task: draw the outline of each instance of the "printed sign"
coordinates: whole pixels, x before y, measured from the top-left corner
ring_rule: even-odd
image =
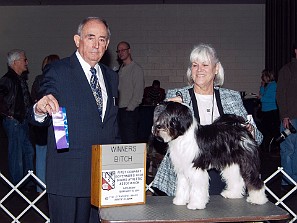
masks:
[[[137,204],[145,204],[146,168],[146,144],[142,143],[138,144],[124,144],[102,145],[94,145],[92,149],[92,186],[91,203],[98,207],[104,207]]]

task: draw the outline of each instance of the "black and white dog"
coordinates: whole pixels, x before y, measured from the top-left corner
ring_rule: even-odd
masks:
[[[209,178],[207,170],[213,168],[221,171],[221,175],[226,183],[226,187],[220,194],[226,198],[241,198],[244,196],[247,188],[248,194],[247,201],[254,204],[265,204],[268,200],[265,194],[264,184],[259,175],[260,163],[258,152],[258,146],[252,135],[245,126],[245,120],[241,117],[234,115],[224,115],[215,120],[213,124],[203,126],[197,123],[190,109],[185,105],[175,102],[165,102],[156,107],[154,113],[154,121],[152,129],[152,134],[155,138],[168,144],[169,154],[177,176],[177,185],[176,194],[173,203],[177,205],[187,205],[187,209],[204,209],[209,200]]]

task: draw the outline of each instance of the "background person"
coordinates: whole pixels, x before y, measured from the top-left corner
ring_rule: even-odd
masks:
[[[110,31],[107,23],[103,20],[96,17],[90,17],[83,20],[78,27],[77,34],[74,35],[74,41],[77,48],[77,51],[69,57],[60,60],[46,67],[44,79],[41,85],[40,94],[44,96],[37,102],[33,108],[35,114],[33,116],[36,125],[50,125],[48,131],[48,142],[46,176],[50,219],[52,223],[78,223],[99,222],[98,211],[96,208],[91,206],[90,196],[91,194],[91,157],[92,145],[120,143],[117,121],[117,117],[118,107],[115,102],[118,96],[118,77],[117,73],[99,62],[108,47],[110,39]],[[65,107],[67,116],[68,126],[69,149],[57,150],[53,128],[51,120],[51,114],[57,112],[60,106]]]
[[[167,91],[167,99],[175,101],[182,102],[190,106],[193,112],[194,116],[200,124],[205,125],[210,124],[218,117],[223,114],[235,114],[247,118],[247,113],[245,109],[239,92],[228,89],[222,88],[224,80],[224,70],[218,58],[215,50],[212,46],[205,44],[200,44],[194,48],[190,55],[190,65],[187,71],[187,78],[190,86],[179,89],[175,89]],[[153,186],[170,196],[174,196],[176,188],[176,175],[173,166],[167,153],[161,163],[153,182]],[[218,171],[214,170],[209,171],[210,183],[209,194],[220,194],[225,186]],[[250,124],[246,127],[255,135],[256,140],[260,145],[262,141],[262,135],[258,130],[256,126]]]
[[[33,126],[32,128],[34,136],[35,148],[35,149],[36,175],[44,184],[45,182],[45,173],[46,163],[47,141],[47,127],[45,126]],[[45,66],[51,63],[60,59],[58,55],[53,54],[47,56],[43,59],[42,66],[42,74],[37,76],[36,77],[33,83],[31,91],[31,97],[34,103],[35,103],[40,99],[38,95],[39,89],[40,91],[40,86],[44,76],[43,71],[44,73]],[[37,188],[37,192],[42,192],[42,190],[40,186],[38,184]]]
[[[291,62],[283,66],[280,70],[278,76],[277,95],[276,95],[279,108],[281,124],[280,129],[281,133],[285,129],[289,129],[289,122],[293,125],[296,130],[297,128],[297,99],[296,95],[297,77],[297,47],[295,44],[293,47],[293,57]],[[281,165],[286,173],[297,183],[297,134],[290,134],[280,145]],[[285,188],[288,184],[292,184],[288,180],[284,178],[281,185]]]
[[[144,92],[142,101],[142,105],[151,105],[155,106],[156,105],[165,99],[165,91],[164,89],[160,87],[160,81],[158,80],[154,80],[152,84],[152,86],[149,86],[144,89]]]
[[[29,128],[27,119],[27,113],[32,103],[26,80],[27,80],[28,66],[28,61],[24,50],[15,49],[8,52],[7,57],[8,71],[0,80],[0,113],[3,118],[3,126],[8,138],[8,164],[11,182],[15,185],[27,174],[29,170],[34,170],[33,160],[34,156],[34,150],[29,137]]]
[[[143,70],[132,58],[131,53],[130,44],[124,41],[118,43],[116,52],[121,63],[120,67],[118,71],[119,77],[119,125],[121,138],[123,143],[135,143],[138,139],[137,134],[137,130],[139,118],[139,106],[142,101],[143,92],[144,88],[144,75]]]
[[[267,69],[262,70],[261,81],[262,79],[259,94],[259,98],[261,103],[262,121],[263,132],[262,132],[264,137],[263,140],[262,145],[264,149],[266,149],[270,148],[272,138],[278,135],[279,133],[279,127],[280,123],[279,118],[279,113],[276,101],[276,91],[277,85],[273,72]]]

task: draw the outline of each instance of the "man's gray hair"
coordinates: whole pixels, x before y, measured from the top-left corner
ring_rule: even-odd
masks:
[[[11,67],[13,64],[15,60],[19,60],[21,58],[21,54],[24,54],[25,56],[25,51],[20,49],[14,49],[10,51],[7,54],[7,62],[9,67]]]
[[[82,31],[85,24],[90,21],[93,20],[95,20],[101,22],[106,26],[108,35],[107,38],[108,39],[110,39],[111,33],[108,25],[106,21],[105,20],[98,17],[88,17],[83,20],[81,22],[78,27],[77,31],[77,35],[81,36]]]
[[[217,56],[217,54],[214,48],[210,45],[201,43],[193,48],[190,55],[190,62],[189,66],[187,70],[187,74],[186,74],[189,85],[195,84],[192,78],[191,67],[193,62],[197,62],[198,61],[202,62],[207,61],[214,65],[218,64],[218,72],[215,77],[214,82],[214,86],[222,86],[224,82],[224,70]]]

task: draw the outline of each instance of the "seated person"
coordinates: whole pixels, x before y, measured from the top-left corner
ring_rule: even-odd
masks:
[[[143,106],[144,105],[156,105],[165,99],[165,91],[164,89],[160,87],[160,81],[158,80],[154,80],[152,84],[152,86],[147,87],[144,89],[144,93],[142,101]]]

